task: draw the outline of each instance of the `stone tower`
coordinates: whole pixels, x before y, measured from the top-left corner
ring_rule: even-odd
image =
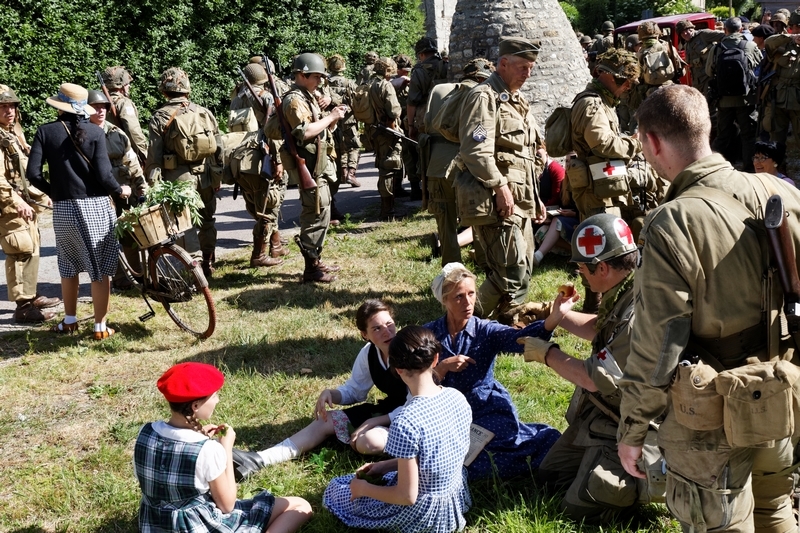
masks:
[[[559,105],[569,105],[574,95],[581,91],[591,78],[578,41],[563,11],[556,0],[458,0],[453,14],[449,44],[439,43],[440,47],[449,49],[451,78],[458,80],[465,64],[474,57],[486,57],[496,63],[499,55],[499,40],[501,36],[516,36],[542,40],[542,46],[532,75],[522,89],[532,106],[541,128],[552,110]]]

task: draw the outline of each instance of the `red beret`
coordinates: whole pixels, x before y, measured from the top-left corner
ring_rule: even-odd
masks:
[[[176,403],[192,401],[209,396],[220,390],[224,382],[224,375],[215,367],[208,364],[192,362],[176,364],[165,372],[157,382],[158,389],[165,397],[167,401]]]

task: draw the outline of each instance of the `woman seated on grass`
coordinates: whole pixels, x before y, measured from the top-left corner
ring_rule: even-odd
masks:
[[[395,336],[396,330],[391,308],[380,300],[370,299],[360,306],[356,314],[356,324],[363,338],[368,341],[356,358],[351,375],[345,384],[335,389],[324,389],[318,398],[315,409],[315,420],[303,429],[271,448],[257,452],[234,450],[233,455],[238,480],[243,479],[265,466],[291,460],[303,452],[313,449],[333,434],[342,442],[350,445],[359,453],[372,455],[382,453],[386,444],[389,426],[398,409],[405,403],[408,393],[406,386],[389,366],[389,344]],[[374,404],[364,402],[374,385],[387,396]],[[361,403],[343,410],[328,411],[327,407],[334,405],[350,405]],[[356,428],[351,434],[350,426]]]
[[[399,332],[390,347],[390,362],[410,390],[412,398],[394,420],[389,431],[386,450],[394,459],[364,465],[353,474],[332,479],[323,496],[323,505],[349,527],[406,532],[448,533],[465,528],[464,514],[472,504],[467,484],[466,471],[463,465],[470,441],[471,410],[463,394],[454,389],[439,386],[433,375],[442,347],[430,331],[420,326],[408,326]],[[362,478],[373,479],[374,484]]]
[[[189,362],[173,366],[158,379],[157,387],[169,403],[171,411],[170,420],[148,423],[140,431],[134,447],[134,468],[142,493],[139,515],[139,531],[144,532],[201,533],[205,532],[276,533],[292,533],[310,518],[312,511],[308,501],[298,497],[276,498],[267,491],[262,491],[250,499],[238,501],[231,454],[236,435],[232,427],[222,424],[200,426],[200,421],[211,419],[219,399],[218,393],[224,382],[224,375],[212,365]]]

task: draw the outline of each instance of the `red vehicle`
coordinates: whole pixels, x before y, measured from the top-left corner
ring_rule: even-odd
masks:
[[[661,29],[662,33],[661,39],[671,42],[674,47],[679,50],[680,56],[685,59],[685,53],[681,46],[680,37],[677,33],[676,28],[677,23],[683,20],[688,20],[692,22],[697,30],[706,29],[715,29],[716,20],[714,15],[710,13],[692,13],[688,14],[684,14],[664,16],[632,22],[615,29],[615,42],[618,47],[625,47],[625,41],[629,35],[637,33],[637,29],[640,24],[648,20],[656,22]],[[686,68],[686,72],[680,80],[682,84],[691,85],[690,71]]]

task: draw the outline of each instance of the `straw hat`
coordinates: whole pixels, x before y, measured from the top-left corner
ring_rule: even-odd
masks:
[[[87,105],[88,93],[87,89],[75,84],[67,83],[63,83],[59,88],[57,95],[46,99],[46,103],[55,108],[61,111],[87,117],[94,114],[95,110],[91,106]]]

